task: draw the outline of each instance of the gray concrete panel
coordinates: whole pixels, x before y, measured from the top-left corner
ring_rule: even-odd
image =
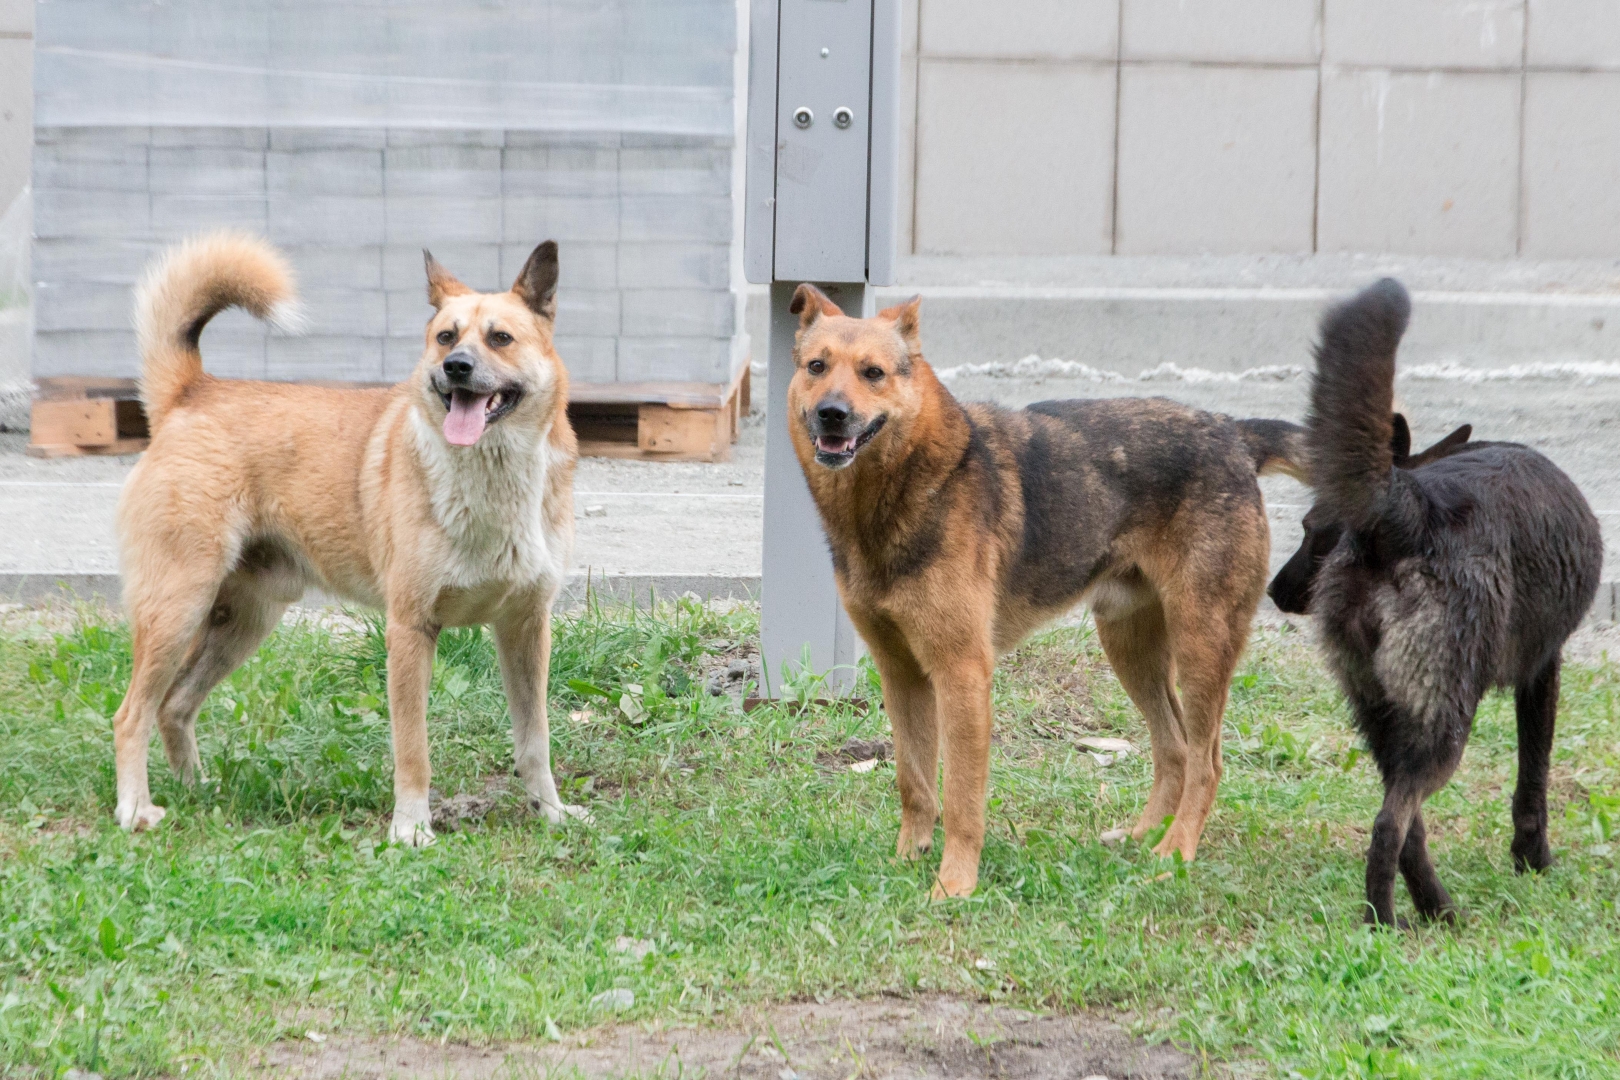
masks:
[[[1323,0],[1324,59],[1331,64],[1367,65],[1372,67],[1510,69],[1520,65],[1524,44],[1525,0]]]
[[[1314,65],[1319,57],[1321,0],[1204,0],[1191,4],[1179,0],[1123,0],[1120,53],[1125,60],[1176,60],[1233,63],[1299,64]]]
[[[1112,66],[1080,64],[1017,65],[924,59],[919,77],[915,241],[918,252],[960,254],[1093,254],[1111,251],[1116,74]],[[1053,118],[1061,118],[1062,137],[1053,137]]]
[[[473,242],[500,234],[502,222],[502,205],[498,198],[394,194],[391,189],[385,200],[386,242],[391,245],[430,245],[434,243]],[[384,182],[391,186],[391,179]]]
[[[1532,67],[1575,67],[1620,70],[1620,5],[1608,0],[1530,0],[1528,7],[1528,39],[1526,57]]]
[[[308,335],[297,337],[270,337],[266,343],[267,370],[277,379],[304,380],[376,381],[384,379],[382,337],[327,336]]]
[[[1517,250],[1520,78],[1519,74],[1462,73],[1392,74],[1386,71],[1328,71],[1322,83],[1318,249],[1323,252],[1368,251],[1511,259]]]
[[[151,199],[145,192],[80,191],[59,189],[34,192],[34,235],[45,238],[95,237],[112,240],[142,240],[151,235]]]
[[[640,195],[625,195],[620,201],[620,240],[632,242],[669,241],[730,242],[732,229],[731,202],[729,198]]]
[[[271,193],[346,196],[379,196],[383,194],[383,150],[345,147],[341,148],[290,150],[273,149],[266,153],[266,190]]]
[[[730,338],[735,328],[735,306],[729,294],[699,289],[625,289],[623,293],[622,332],[630,337],[650,337],[665,336]]]
[[[1312,251],[1315,212],[1317,80],[1315,69],[1226,68],[1155,64],[1124,68],[1120,78],[1116,253],[1151,254],[1272,252],[1305,253]]]
[[[554,346],[568,371],[571,380],[580,383],[612,383],[617,377],[618,338],[614,336],[587,337],[559,334],[554,339]]]
[[[273,242],[286,245],[305,244],[326,244],[381,245],[386,241],[384,202],[383,197],[360,197],[271,193],[268,197],[268,235]]]
[[[1620,249],[1620,118],[1620,73],[1531,73],[1525,77],[1521,255],[1534,258],[1613,257]]]
[[[1118,50],[1120,0],[1011,0],[990,5],[979,0],[921,0],[921,46],[929,55],[975,58],[1113,60]]]
[[[718,244],[683,243],[627,243],[618,244],[618,284],[627,288],[690,288],[723,289],[729,285],[729,247]]]
[[[640,338],[621,336],[618,343],[617,380],[627,382],[688,380],[715,383],[726,383],[731,376],[732,346],[730,340],[694,337],[690,338]]]

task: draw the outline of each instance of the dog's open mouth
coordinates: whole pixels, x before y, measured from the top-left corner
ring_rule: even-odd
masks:
[[[852,461],[858,450],[862,447],[879,431],[886,421],[886,417],[879,416],[857,435],[853,437],[822,435],[815,438],[816,458],[819,463],[829,468],[840,468]]]
[[[444,436],[449,443],[459,446],[471,446],[477,442],[488,425],[495,423],[514,408],[521,396],[521,391],[512,386],[492,393],[480,393],[457,387],[447,392],[438,392],[447,412],[443,427]]]

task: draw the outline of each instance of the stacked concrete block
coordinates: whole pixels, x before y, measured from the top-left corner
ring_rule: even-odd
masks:
[[[734,371],[736,331],[728,255],[731,238],[730,141],[724,138],[491,131],[348,129],[41,129],[36,160],[39,310],[35,374],[133,374],[136,356],[129,321],[130,290],[146,262],[166,244],[211,227],[239,228],[267,236],[288,254],[299,275],[308,328],[296,338],[268,334],[240,315],[226,315],[207,332],[204,351],[211,369],[225,375],[279,379],[396,380],[410,371],[421,354],[427,318],[423,248],[476,289],[510,286],[536,243],[557,239],[562,267],[557,334],[558,348],[577,381],[726,381]]]
[[[915,187],[902,193],[903,248],[926,255],[1174,255],[1342,252],[1392,252],[1470,258],[1590,258],[1620,252],[1620,126],[1612,121],[1620,80],[1620,7],[1609,0],[1392,0],[1024,0],[992,6],[968,0],[908,0],[903,49],[912,117],[901,172]]]
[[[270,238],[295,265],[307,320],[298,337],[269,333],[239,312],[222,315],[204,335],[209,370],[236,377],[392,381],[407,375],[422,355],[427,318],[423,248],[475,289],[508,288],[538,242],[560,243],[557,346],[576,382],[728,381],[742,362],[729,260],[732,231],[732,89],[736,10],[733,0],[549,0],[493,7],[470,0],[374,5],[287,0],[248,0],[225,14],[205,0],[131,6],[112,0],[61,0],[40,18],[42,49],[34,169],[39,300],[34,375],[133,375],[138,367],[130,318],[131,290],[148,261],[166,245],[210,228],[237,228]]]

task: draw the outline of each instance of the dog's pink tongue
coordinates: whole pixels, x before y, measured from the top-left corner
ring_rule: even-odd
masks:
[[[460,446],[471,446],[477,442],[485,427],[485,407],[492,394],[478,395],[459,389],[452,392],[451,405],[443,426],[443,433],[449,443]]]

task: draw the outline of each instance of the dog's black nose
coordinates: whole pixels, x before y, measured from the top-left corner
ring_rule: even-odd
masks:
[[[824,425],[833,426],[841,426],[848,420],[850,413],[848,406],[838,401],[825,401],[817,407],[817,415]]]
[[[446,376],[453,380],[463,380],[470,376],[475,368],[472,358],[465,353],[455,352],[446,357],[442,365],[443,370]]]

